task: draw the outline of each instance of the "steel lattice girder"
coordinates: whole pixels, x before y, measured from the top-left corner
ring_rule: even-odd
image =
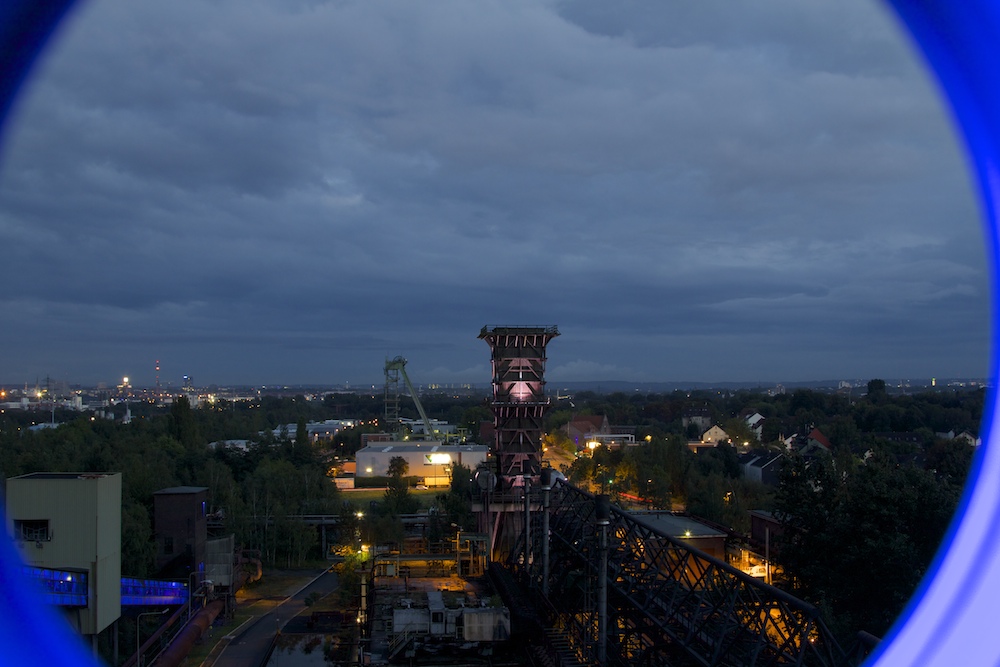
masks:
[[[616,623],[609,635],[609,656],[613,645],[628,651],[628,660],[662,654],[667,646],[682,646],[698,664],[749,667],[771,665],[818,665],[836,667],[861,662],[845,653],[820,618],[815,607],[755,579],[643,523],[622,510],[613,507],[609,527],[608,598]],[[594,496],[562,481],[553,487],[550,510],[551,559],[549,604],[555,607],[581,604],[568,595],[567,580],[575,571],[590,579],[597,575],[598,559]],[[531,551],[520,551],[520,559],[511,565],[537,586],[541,581],[541,521],[532,519]],[[567,609],[576,616],[592,617],[592,609]],[[523,549],[526,541],[521,538],[519,550]],[[557,599],[552,593],[563,592]]]

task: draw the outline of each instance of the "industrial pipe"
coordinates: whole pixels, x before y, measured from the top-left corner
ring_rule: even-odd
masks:
[[[215,600],[204,607],[190,620],[168,647],[153,663],[153,667],[177,667],[187,657],[194,645],[211,625],[217,617],[225,608],[225,600]]]
[[[176,667],[182,663],[196,643],[225,608],[225,600],[219,600],[210,602],[191,618],[166,649],[153,664],[153,667]],[[262,563],[258,558],[241,558],[241,569],[232,591],[238,591],[249,582],[259,580],[262,575]],[[252,571],[247,569],[246,565],[254,566]]]

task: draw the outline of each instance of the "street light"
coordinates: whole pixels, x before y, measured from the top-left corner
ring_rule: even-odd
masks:
[[[198,571],[194,571],[189,573],[188,582],[188,612],[187,616],[189,621],[192,613],[192,601],[195,595],[195,587],[196,583],[191,580],[200,574],[204,575],[205,574]]]
[[[167,612],[169,608],[163,610],[158,612],[144,612],[137,615],[136,628],[136,644],[137,666],[142,667],[142,662],[143,656],[141,651],[140,638],[141,618],[144,616],[161,616]]]

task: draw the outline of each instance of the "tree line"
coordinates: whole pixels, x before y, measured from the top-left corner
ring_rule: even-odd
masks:
[[[859,629],[882,635],[926,572],[961,494],[974,449],[966,443],[937,435],[946,431],[977,434],[985,400],[983,390],[939,390],[900,396],[874,380],[864,392],[832,393],[802,390],[771,396],[759,391],[675,392],[669,394],[577,393],[572,402],[555,400],[546,422],[546,444],[570,448],[558,429],[578,414],[605,414],[612,424],[633,426],[640,446],[614,451],[599,447],[591,457],[580,457],[567,472],[576,483],[612,494],[623,503],[635,501],[662,508],[678,507],[744,533],[748,530],[748,509],[774,510],[790,528],[779,548],[787,589],[825,609],[830,624],[844,634]],[[222,510],[225,526],[245,547],[259,549],[268,563],[289,565],[320,554],[315,531],[290,518],[298,514],[341,513],[344,526],[354,530],[359,520],[327,476],[330,465],[304,435],[304,423],[334,418],[377,419],[384,409],[381,396],[333,395],[317,402],[299,397],[265,397],[253,402],[225,402],[193,407],[180,397],[168,409],[136,405],[132,424],[57,411],[60,428],[32,431],[26,427],[41,415],[11,410],[0,415],[0,470],[5,478],[37,471],[123,472],[122,572],[139,577],[152,574],[155,560],[152,518],[152,493],[161,488],[183,485],[208,486],[212,511]],[[814,428],[820,429],[832,444],[828,453],[806,458],[789,453],[781,485],[773,488],[744,480],[738,456],[743,449],[785,450],[780,438]],[[365,515],[366,530],[388,538],[402,535],[395,515],[413,507],[406,488],[392,486],[376,511]],[[697,432],[682,418],[690,408],[704,408],[735,441],[695,455],[685,445]],[[455,491],[438,499],[442,535],[454,524],[472,528],[466,502],[471,492],[471,470],[455,475]],[[488,402],[481,397],[454,399],[436,396],[432,415],[444,414],[477,434],[479,422],[489,418]],[[329,446],[331,455],[351,456],[360,445],[362,432],[379,428],[370,424],[341,432]],[[747,428],[743,417],[750,410],[766,417],[761,438]],[[208,447],[209,441],[248,439],[247,451]],[[295,423],[294,432],[273,435],[274,428]]]
[[[194,408],[183,395],[166,408],[135,404],[131,423],[118,420],[100,418],[64,410],[55,412],[58,428],[29,429],[36,420],[50,420],[50,412],[10,411],[0,414],[0,472],[2,479],[34,472],[122,472],[122,573],[137,577],[154,576],[156,560],[153,518],[153,493],[174,486],[207,486],[210,512],[221,519],[225,533],[235,533],[239,545],[260,551],[265,564],[288,566],[302,563],[307,558],[323,557],[316,529],[293,517],[306,514],[341,514],[340,524],[349,536],[356,527],[355,508],[342,497],[329,475],[332,455],[351,456],[360,444],[361,432],[378,430],[369,423],[340,433],[333,443],[314,444],[309,441],[306,422],[346,417],[372,422],[383,410],[382,397],[337,395],[320,401],[308,401],[303,397],[266,397],[250,402],[215,401]],[[395,489],[379,502],[379,511],[366,513],[367,530],[390,538],[403,532],[397,514],[415,511],[406,487]],[[482,398],[456,403],[456,414],[481,408]],[[246,449],[208,445],[226,440],[246,440]],[[462,506],[446,493],[442,505],[456,507]],[[356,414],[343,414],[345,400]],[[290,434],[281,428],[293,424]]]
[[[773,543],[782,575],[777,584],[820,608],[830,628],[849,643],[861,629],[882,637],[902,610],[928,570],[960,500],[976,447],[966,440],[949,436],[967,432],[976,437],[986,395],[983,389],[931,391],[909,395],[889,394],[883,381],[874,380],[861,395],[804,391],[770,397],[757,392],[686,393],[668,396],[610,395],[575,401],[587,413],[613,415],[609,420],[634,419],[639,446],[613,451],[599,446],[590,457],[578,458],[568,471],[570,480],[634,504],[636,498],[652,507],[680,509],[745,534],[749,529],[748,509],[773,511],[786,529]],[[695,454],[684,444],[701,430],[685,427],[681,417],[691,407],[705,408],[735,441]],[[781,454],[785,462],[776,488],[743,479],[739,453],[755,449]],[[781,437],[810,432],[818,428],[832,445],[804,455],[788,449]],[[761,438],[746,426],[744,415],[757,411],[766,418]],[[551,431],[547,441],[555,446],[567,446],[567,442]],[[553,415],[564,423],[571,415]]]

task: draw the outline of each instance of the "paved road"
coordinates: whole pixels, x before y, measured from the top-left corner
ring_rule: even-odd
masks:
[[[564,466],[571,466],[575,459],[573,455],[555,447],[550,447],[543,455],[543,461],[549,464],[556,470],[560,470]]]
[[[273,609],[240,629],[227,644],[223,644],[220,654],[214,650],[207,660],[203,664],[207,667],[256,667],[262,664],[277,629],[282,628],[287,622],[305,609],[304,598],[315,592],[325,596],[337,587],[338,582],[336,573],[327,571]]]

